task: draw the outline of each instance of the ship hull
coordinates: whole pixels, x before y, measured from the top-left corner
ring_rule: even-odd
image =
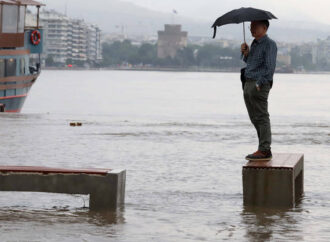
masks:
[[[20,76],[0,78],[0,105],[5,107],[0,111],[15,113],[19,113],[21,110],[32,86],[35,82],[37,80],[38,74],[36,75],[32,75]]]
[[[30,89],[37,79],[40,73],[35,71],[33,67],[30,66],[29,50],[19,49],[0,49],[0,112],[13,112],[15,113],[20,112],[23,106]]]
[[[0,103],[5,105],[5,112],[12,113],[19,113],[21,110],[23,106],[27,96],[27,94],[23,94],[25,95],[20,95],[5,97],[0,97]]]

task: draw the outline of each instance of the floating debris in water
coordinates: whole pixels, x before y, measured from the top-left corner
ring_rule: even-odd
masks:
[[[72,127],[77,126],[82,126],[82,123],[80,122],[72,122],[71,121],[70,126],[74,126]]]

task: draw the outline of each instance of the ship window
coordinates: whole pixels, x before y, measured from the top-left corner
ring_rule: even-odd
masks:
[[[20,89],[16,89],[16,95],[20,95],[25,94],[24,88],[18,88]]]
[[[18,6],[14,5],[3,5],[3,9],[2,28],[2,32],[5,33],[17,33],[17,29],[18,11]]]
[[[6,92],[6,96],[15,96],[16,94],[15,89],[7,89]]]
[[[0,78],[3,77],[5,77],[5,60],[4,59],[0,59]]]
[[[20,60],[20,75],[25,75],[25,60],[26,59],[22,58]]]
[[[12,59],[6,59],[5,62],[5,76],[16,76],[16,59],[10,58]]]
[[[5,77],[5,60],[4,59],[0,59],[0,77]]]
[[[24,32],[25,16],[25,11],[26,7],[24,6],[20,6],[19,9],[20,10],[19,15],[18,30],[19,33],[23,33]]]

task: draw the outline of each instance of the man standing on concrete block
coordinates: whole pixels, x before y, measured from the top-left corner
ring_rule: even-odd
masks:
[[[269,25],[269,20],[263,20],[261,21],[252,21],[250,28],[252,36],[255,38],[251,45],[251,50],[245,42],[241,46],[241,51],[244,56],[243,59],[246,64],[245,73],[241,73],[245,79],[244,87],[244,99],[250,120],[256,129],[259,141],[258,150],[254,153],[246,156],[246,160],[269,160],[272,158],[271,145],[271,128],[268,110],[268,100],[269,92],[272,87],[273,81],[273,75],[276,67],[277,47],[276,43],[268,37],[267,32]]]

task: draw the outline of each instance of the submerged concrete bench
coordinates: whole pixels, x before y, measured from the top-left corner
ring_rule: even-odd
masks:
[[[44,167],[22,166],[0,166],[0,191],[18,191],[41,192],[77,194],[90,194],[90,210],[112,210],[124,203],[125,195],[125,190],[126,170],[95,169],[67,169]]]
[[[242,174],[243,182],[243,197],[244,205],[251,206],[291,207],[293,207],[300,199],[303,193],[304,160],[304,155],[302,154],[276,153],[278,154],[273,154],[272,160],[268,161],[250,161],[243,166]]]

